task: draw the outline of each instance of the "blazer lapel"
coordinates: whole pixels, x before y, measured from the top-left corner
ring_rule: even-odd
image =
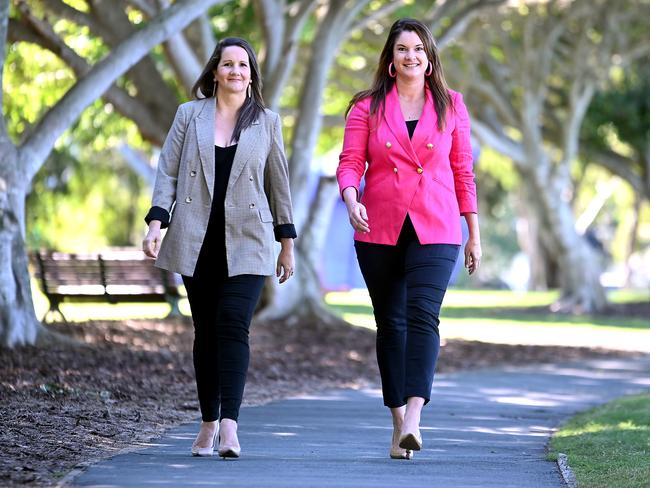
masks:
[[[385,108],[385,112],[384,116],[388,126],[396,139],[414,164],[419,164],[418,159],[410,140],[404,117],[401,110],[396,84],[393,87],[386,97]],[[418,121],[418,126],[421,124]]]
[[[202,108],[195,120],[195,124],[200,158],[209,194],[211,199],[213,198],[215,171],[214,129],[216,109],[214,97],[206,98]]]
[[[227,191],[231,189],[234,184],[237,180],[243,169],[246,164],[251,157],[257,147],[261,144],[262,140],[259,133],[259,128],[260,124],[259,120],[254,120],[250,126],[241,132],[234,158],[228,184]]]

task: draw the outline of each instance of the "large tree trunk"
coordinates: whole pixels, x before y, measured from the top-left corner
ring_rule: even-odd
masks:
[[[323,291],[320,285],[321,280],[319,274],[323,250],[331,216],[338,195],[336,178],[332,176],[322,176],[319,181],[318,189],[309,209],[307,220],[309,224],[305,228],[298,241],[295,249],[296,263],[296,275],[285,284],[279,285],[274,281],[268,297],[268,303],[259,315],[259,319],[286,319],[289,324],[316,318],[321,322],[334,323],[344,322],[326,308],[323,299]]]
[[[1,148],[2,158],[0,162],[0,261],[2,265],[0,269],[0,343],[10,347],[20,344],[34,343],[42,328],[35,314],[32,299],[27,259],[24,240],[24,218],[26,191],[25,183],[20,181],[19,175],[13,168],[17,167],[17,153],[12,146],[3,144]]]
[[[532,191],[528,192],[528,206],[540,224],[540,230],[544,235],[545,243],[558,261],[558,272],[562,294],[560,298],[553,306],[554,311],[577,313],[593,312],[603,309],[606,304],[606,297],[600,281],[600,276],[602,268],[599,257],[594,251],[584,237],[577,232],[572,209],[565,197],[570,188],[570,183],[557,176],[549,178],[541,176],[539,171],[531,171],[525,173],[525,178]]]

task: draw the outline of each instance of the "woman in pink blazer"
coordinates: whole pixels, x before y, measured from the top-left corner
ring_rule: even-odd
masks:
[[[377,353],[384,403],[391,411],[394,429],[390,451],[390,458],[410,459],[413,451],[422,449],[422,439],[419,428],[421,409],[429,401],[440,342],[438,329],[440,308],[461,244],[460,214],[464,216],[469,228],[469,238],[465,247],[465,265],[471,275],[478,268],[481,254],[468,113],[460,94],[447,88],[433,36],[425,25],[414,19],[399,19],[392,27],[382,52],[372,87],[355,95],[349,105],[343,147],[337,172],[338,183],[354,229],[357,258],[371,297],[377,328]],[[364,195],[359,194],[360,180],[365,175]]]

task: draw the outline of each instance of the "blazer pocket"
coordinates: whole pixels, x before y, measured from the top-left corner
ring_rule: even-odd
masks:
[[[273,221],[273,216],[269,208],[263,208],[259,209],[259,213],[261,222],[268,223],[268,222],[272,223]]]

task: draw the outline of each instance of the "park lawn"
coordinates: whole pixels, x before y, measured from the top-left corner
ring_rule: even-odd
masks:
[[[452,289],[447,293],[441,314],[441,334],[443,338],[472,340],[492,343],[599,347],[613,349],[650,352],[650,321],[646,318],[617,315],[598,316],[582,315],[558,315],[545,310],[557,297],[557,292],[514,292],[503,290],[462,290]],[[371,328],[375,327],[370,300],[366,290],[354,290],[350,292],[334,292],[327,295],[326,300],[329,306],[346,320],[356,325]],[[648,291],[617,291],[610,294],[610,301],[616,304],[649,301]]]
[[[550,458],[556,459],[559,452],[567,455],[569,465],[574,472],[579,486],[585,488],[647,488],[650,484],[650,393],[622,398],[578,415],[569,420],[553,437],[550,444]]]

